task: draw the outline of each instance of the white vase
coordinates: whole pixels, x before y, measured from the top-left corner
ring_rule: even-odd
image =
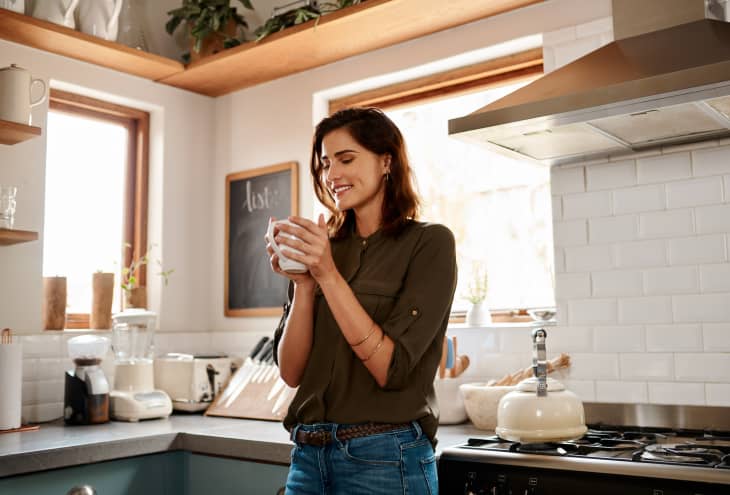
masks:
[[[110,41],[116,41],[118,33],[120,11],[123,5],[123,0],[82,0],[79,4],[78,10],[79,30],[85,33]]]
[[[491,315],[488,306],[483,300],[482,302],[471,305],[466,314],[466,324],[470,326],[483,326],[492,323]]]
[[[33,4],[31,12],[33,17],[61,25],[74,29],[75,25],[74,13],[79,0],[44,0],[42,1],[36,0]]]

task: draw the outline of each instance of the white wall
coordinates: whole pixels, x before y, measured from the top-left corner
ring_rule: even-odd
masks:
[[[43,79],[53,87],[66,89],[147,110],[151,113],[149,241],[159,244],[158,253],[166,265],[176,269],[167,288],[163,291],[161,300],[154,284],[161,284],[157,277],[150,276],[152,308],[160,311],[160,325],[165,330],[204,330],[206,326],[206,298],[211,268],[209,263],[211,248],[209,236],[211,179],[209,168],[212,161],[214,109],[212,99],[12,43],[0,41],[0,68],[14,63],[30,70],[34,77]],[[0,183],[19,184],[19,198],[15,227],[21,229],[40,232],[40,241],[0,248],[0,323],[22,334],[41,332],[42,254],[46,132],[41,137],[13,146],[0,146]],[[33,111],[33,123],[45,129],[47,102]],[[84,249],[84,245],[76,246],[69,244],[69,249]]]
[[[354,57],[319,68],[234,93],[216,100],[216,113],[218,126],[231,132],[218,132],[216,149],[220,150],[213,174],[214,197],[220,198],[213,205],[213,219],[224,219],[223,190],[226,174],[292,160],[298,161],[300,166],[300,214],[312,216],[314,201],[308,170],[309,150],[313,126],[324,116],[326,99],[413,76],[415,68],[419,75],[453,65],[455,59],[464,64],[505,54],[503,44],[541,33],[545,30],[556,30],[610,16],[610,0],[588,2],[573,0],[554,0],[380,50]],[[241,329],[241,319],[223,317],[223,269],[212,272],[209,322],[212,330],[233,331]],[[215,246],[212,254],[215,266],[223,267],[223,222],[213,221]],[[271,318],[246,318],[243,324],[248,331],[271,332],[276,321]]]

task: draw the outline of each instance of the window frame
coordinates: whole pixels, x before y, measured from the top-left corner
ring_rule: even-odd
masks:
[[[371,106],[389,110],[409,105],[428,102],[515,83],[529,79],[534,79],[544,74],[543,56],[542,47],[540,47],[452,70],[442,72],[330,100],[329,105],[330,114],[342,109],[355,106]],[[532,321],[525,308],[490,310],[494,323],[523,323]],[[450,323],[463,323],[465,319],[465,311],[453,311],[450,318]]]
[[[49,97],[49,110],[122,125],[128,132],[128,141],[124,201],[123,242],[131,245],[131,249],[122,248],[123,266],[129,266],[133,260],[143,256],[147,249],[148,198],[149,164],[149,134],[150,116],[148,112],[61,90],[52,88]],[[67,313],[65,329],[89,329],[90,313]],[[138,270],[137,275],[140,286],[146,286],[146,266],[142,265]],[[114,285],[119,287],[119,281]]]

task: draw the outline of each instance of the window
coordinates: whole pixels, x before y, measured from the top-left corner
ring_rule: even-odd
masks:
[[[511,158],[448,135],[448,120],[466,115],[517,89],[542,73],[542,53],[537,49],[450,72],[349,97],[330,103],[331,110],[357,105],[379,106],[392,118],[404,134],[423,204],[422,219],[447,224],[456,236],[459,280],[453,306],[453,313],[465,311],[469,304],[465,298],[469,284],[478,270],[486,270],[489,278],[487,303],[492,310],[514,311],[532,307],[554,306],[554,280],[550,175],[549,167]]]
[[[66,328],[88,328],[92,296],[92,274],[98,271],[115,272],[114,311],[121,310],[120,272],[122,266],[128,266],[133,256],[137,257],[146,251],[147,195],[147,160],[149,115],[145,112],[60,91],[52,90],[47,126],[46,184],[43,245],[43,276],[65,276],[67,280],[67,309]],[[146,274],[143,266],[139,273],[141,285],[145,283]]]

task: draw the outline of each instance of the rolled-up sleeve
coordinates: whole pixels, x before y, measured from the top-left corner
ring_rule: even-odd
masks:
[[[385,387],[388,391],[400,389],[409,384],[410,376],[436,338],[445,331],[456,287],[457,273],[454,236],[450,230],[443,225],[432,224],[425,228],[409,260],[405,279],[392,311],[381,327],[393,341],[395,345]]]

